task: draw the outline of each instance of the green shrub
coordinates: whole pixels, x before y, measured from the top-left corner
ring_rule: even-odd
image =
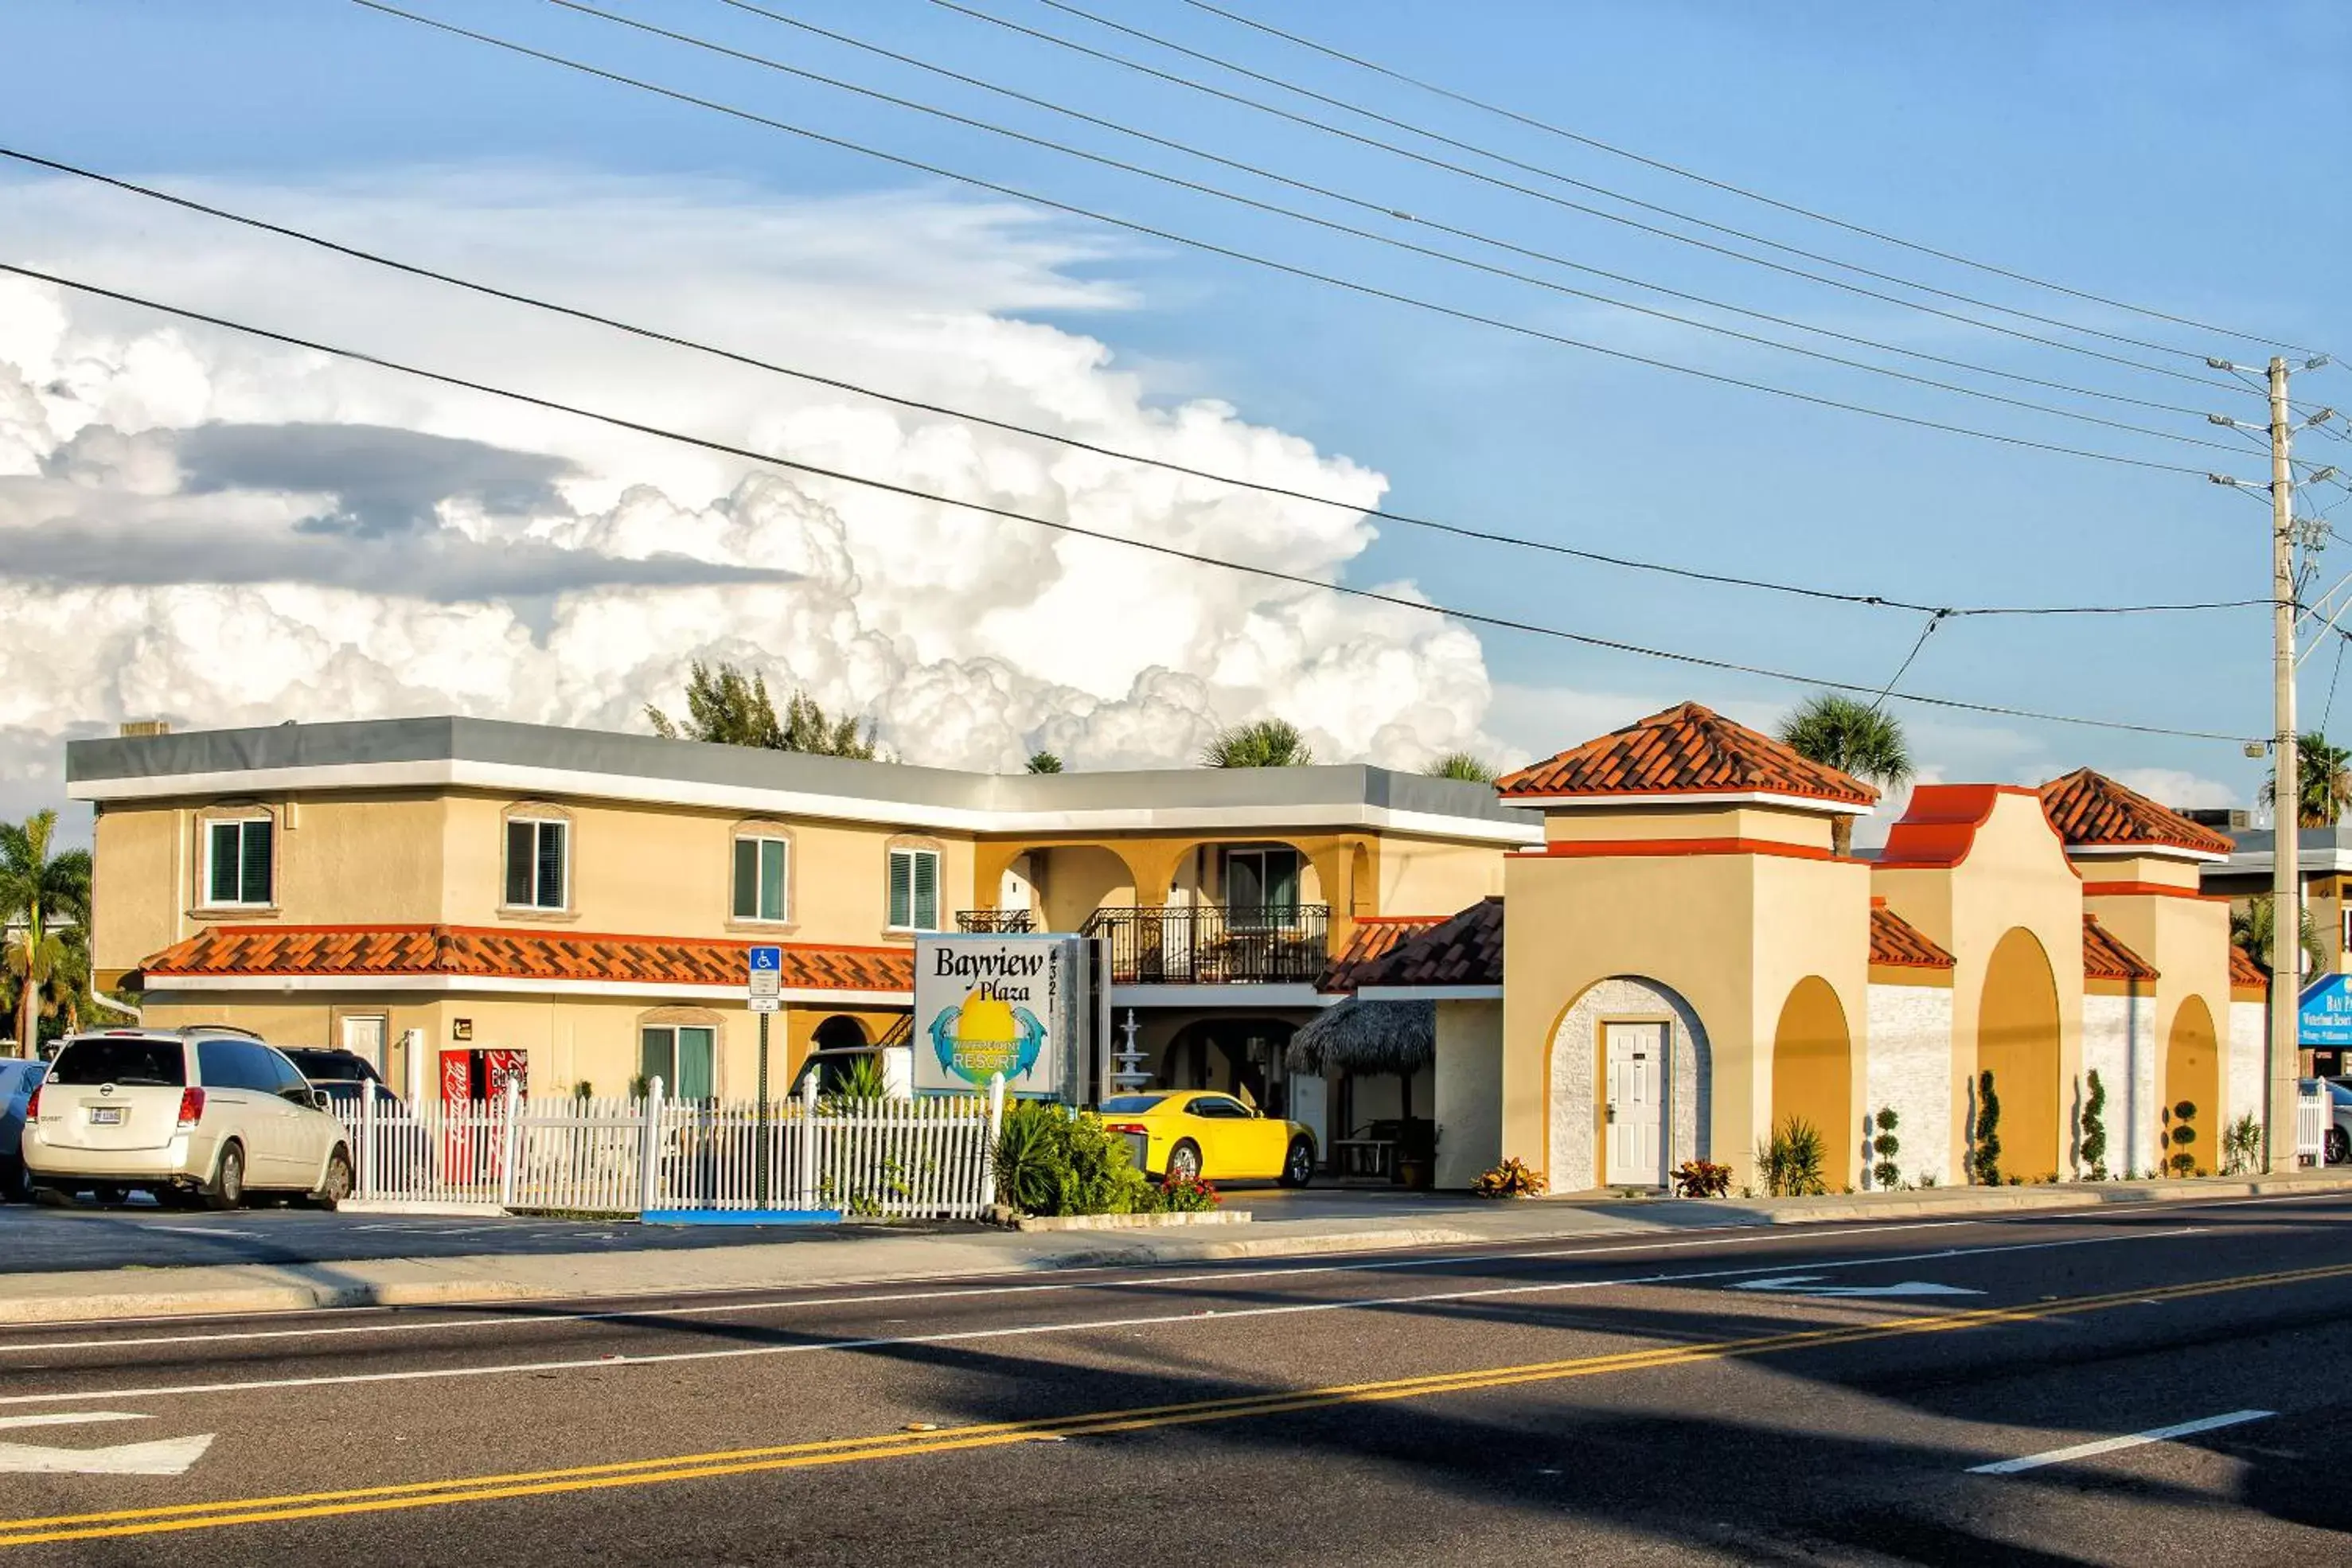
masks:
[[[1880,1109],[1874,1120],[1878,1133],[1871,1142],[1871,1149],[1877,1158],[1872,1171],[1874,1182],[1881,1190],[1895,1190],[1902,1185],[1901,1173],[1895,1159],[1901,1146],[1895,1133],[1900,1120],[1892,1106]]]
[[[1514,1156],[1481,1174],[1473,1184],[1472,1195],[1484,1198],[1507,1198],[1539,1195],[1547,1189],[1544,1174],[1528,1167],[1522,1159]]]
[[[1769,1196],[1821,1196],[1828,1191],[1824,1175],[1826,1150],[1821,1130],[1801,1118],[1790,1117],[1757,1152],[1759,1173]]]
[[[2191,1147],[2197,1141],[2196,1117],[2198,1109],[2193,1102],[2185,1100],[2171,1108],[2168,1120],[2170,1124],[2168,1141],[2175,1150],[2167,1163],[2176,1176],[2184,1177],[2198,1172],[2198,1159]]]
[[[2103,1082],[2097,1071],[2092,1070],[2086,1076],[2087,1091],[2082,1112],[2079,1163],[2086,1167],[2089,1181],[2104,1181],[2108,1179],[2105,1161],[2107,1142],[2104,1121],[2106,1094]]]
[[[1150,1203],[1150,1184],[1129,1162],[1125,1142],[1106,1131],[1098,1118],[1047,1101],[1023,1101],[1008,1107],[994,1154],[998,1201],[1024,1213],[1053,1215],[1131,1213]]]
[[[2263,1131],[2255,1116],[2250,1111],[2223,1130],[2221,1144],[2225,1161],[2222,1174],[2238,1175],[2252,1173],[2259,1170],[2263,1157]]]
[[[1980,1072],[1979,1087],[1979,1109],[1974,1133],[1971,1169],[1974,1180],[1979,1184],[1994,1186],[2002,1184],[2002,1173],[2000,1168],[2001,1147],[1998,1131],[2000,1110],[1993,1072],[1988,1069]]]
[[[1222,1205],[1222,1195],[1211,1183],[1200,1177],[1170,1176],[1155,1187],[1147,1186],[1142,1202],[1138,1205],[1138,1212],[1179,1213],[1213,1212]]]

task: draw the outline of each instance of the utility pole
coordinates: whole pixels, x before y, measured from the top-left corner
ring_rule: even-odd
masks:
[[[2299,820],[2300,784],[2295,703],[2297,595],[2294,576],[2294,485],[2290,458],[2291,432],[2287,363],[2276,356],[2268,364],[2272,469],[2274,721],[2273,800],[2273,935],[2266,1079],[2268,1166],[2273,1173],[2295,1168],[2299,1063],[2299,1006],[2302,973]]]

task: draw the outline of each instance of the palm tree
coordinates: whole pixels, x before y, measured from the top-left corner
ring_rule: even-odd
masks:
[[[2314,731],[2298,735],[2298,815],[2301,826],[2317,828],[2333,826],[2340,819],[2347,805],[2352,805],[2352,751],[2330,746],[2324,732]],[[2264,805],[2275,805],[2275,778],[2263,784],[2260,798]]]
[[[90,911],[91,860],[86,849],[49,852],[58,814],[46,808],[19,824],[0,824],[0,931],[5,931],[5,968],[16,984],[18,1052],[26,1057],[34,1054],[37,1016],[55,1012],[55,1003],[44,997],[68,962],[65,930],[88,927]]]
[[[1291,767],[1311,765],[1314,757],[1298,728],[1284,719],[1268,718],[1223,729],[1206,748],[1201,760],[1203,766],[1224,768]]]
[[[2251,897],[2242,905],[2232,905],[2230,921],[2230,934],[2232,944],[2242,949],[2267,973],[2273,970],[2273,943],[2275,921],[2272,898],[2266,894]],[[2310,969],[2318,969],[2326,962],[2317,930],[2308,902],[2300,906],[2300,941]]]
[[[1032,774],[1059,773],[1065,771],[1063,762],[1058,754],[1049,750],[1039,750],[1027,760],[1026,772]]]
[[[1807,759],[1891,790],[1912,779],[1916,771],[1901,722],[1877,706],[1846,695],[1824,691],[1804,700],[1782,723],[1780,739]],[[1832,819],[1832,848],[1841,856],[1851,852],[1853,818],[1842,814]]]
[[[1475,783],[1493,784],[1497,776],[1497,770],[1483,759],[1469,752],[1454,752],[1441,757],[1425,771],[1427,776]]]

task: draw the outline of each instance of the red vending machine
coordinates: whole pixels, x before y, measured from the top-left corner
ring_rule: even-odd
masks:
[[[497,1178],[499,1152],[502,1145],[499,1124],[509,1081],[518,1095],[528,1094],[527,1053],[520,1049],[457,1048],[440,1052],[440,1091],[445,1128],[443,1154],[446,1181],[459,1185]]]

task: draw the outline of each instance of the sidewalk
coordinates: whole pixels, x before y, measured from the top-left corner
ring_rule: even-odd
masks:
[[[56,1323],[139,1317],[264,1312],[334,1307],[484,1304],[1014,1276],[1087,1267],[1131,1267],[1460,1246],[1620,1238],[1703,1229],[2092,1208],[2172,1201],[2352,1192],[2352,1169],[2252,1178],[1861,1194],[1803,1199],[1702,1201],[1549,1198],[1463,1207],[1435,1203],[1426,1212],[1270,1219],[1243,1226],[1141,1230],[1029,1232],[977,1229],[894,1235],[877,1226],[794,1232],[786,1239],[706,1250],[474,1255],[0,1275],[0,1324]]]

